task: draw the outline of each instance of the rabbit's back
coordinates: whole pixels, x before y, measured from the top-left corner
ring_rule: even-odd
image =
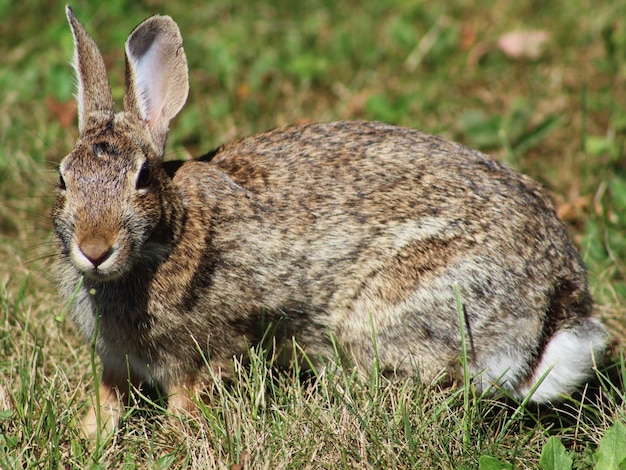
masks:
[[[467,147],[419,131],[373,122],[343,122],[288,126],[235,142],[220,148],[211,163],[253,194],[256,200],[276,212],[301,216],[308,213],[310,220],[323,221],[321,214],[363,221],[378,221],[382,224],[419,217],[458,218],[468,223],[515,216],[540,223],[561,228],[561,223],[555,220],[551,203],[544,189],[535,181],[510,169]]]

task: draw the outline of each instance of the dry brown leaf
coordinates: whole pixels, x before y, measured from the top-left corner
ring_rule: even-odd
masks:
[[[518,58],[537,59],[541,56],[545,49],[550,38],[549,33],[543,30],[521,30],[504,34],[498,39],[497,44],[498,48],[508,57],[518,59]]]
[[[250,458],[250,453],[248,452],[242,452],[240,456],[240,460],[238,464],[233,464],[230,466],[230,470],[243,470],[247,468],[249,468]]]
[[[50,112],[63,128],[69,128],[73,127],[78,113],[77,102],[73,100],[65,102],[61,102],[50,96],[46,100],[46,104]]]
[[[477,40],[477,36],[475,28],[470,24],[466,23],[461,26],[461,33],[459,46],[462,51],[467,51],[471,49],[476,44]]]
[[[579,220],[584,217],[585,211],[589,203],[588,198],[583,196],[582,196],[570,201],[566,201],[562,203],[557,205],[557,213],[560,218],[565,221],[572,223]]]

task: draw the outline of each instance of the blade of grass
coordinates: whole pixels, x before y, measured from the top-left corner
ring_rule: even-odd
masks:
[[[467,343],[468,339],[466,335],[466,321],[465,310],[461,298],[460,288],[458,283],[454,283],[454,290],[456,302],[456,307],[458,315],[461,340],[461,355],[460,360],[463,373],[463,408],[464,412],[463,425],[463,442],[466,447],[470,447],[471,440],[470,401],[470,396],[471,380],[468,363],[469,361]]]

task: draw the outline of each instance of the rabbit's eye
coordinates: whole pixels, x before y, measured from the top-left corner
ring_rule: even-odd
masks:
[[[59,177],[58,188],[61,190],[65,190],[66,188],[66,186],[65,181],[63,177],[59,172]]]
[[[136,189],[146,189],[151,185],[153,177],[152,173],[152,169],[146,161],[142,166],[137,177],[136,184]]]

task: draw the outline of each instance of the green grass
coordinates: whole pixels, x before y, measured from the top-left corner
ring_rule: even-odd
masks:
[[[451,388],[398,381],[360,379],[345,371],[330,369],[303,381],[296,372],[279,372],[266,365],[262,351],[253,351],[250,368],[234,364],[236,380],[231,386],[218,384],[210,402],[199,405],[199,415],[180,420],[150,411],[130,416],[121,430],[95,444],[81,440],[76,425],[94,393],[90,349],[66,322],[47,270],[51,251],[49,214],[53,200],[56,165],[71,148],[77,134],[73,101],[72,44],[62,2],[0,0],[0,253],[0,468],[137,468],[295,468],[507,468],[568,468],[608,468],[621,457],[614,443],[623,437],[626,321],[626,3],[586,1],[502,2],[473,1],[431,2],[395,0],[211,2],[115,1],[100,3],[80,1],[72,5],[103,51],[118,103],[123,95],[123,42],[133,26],[152,13],[171,14],[181,26],[191,71],[191,93],[186,107],[172,125],[167,158],[189,158],[229,140],[298,120],[378,119],[439,134],[486,151],[547,185],[588,265],[598,312],[615,337],[607,368],[601,369],[594,401],[591,389],[557,409],[530,409],[510,401],[477,396],[468,382]],[[538,59],[510,58],[496,44],[502,34],[521,29],[546,30],[551,37]]]

